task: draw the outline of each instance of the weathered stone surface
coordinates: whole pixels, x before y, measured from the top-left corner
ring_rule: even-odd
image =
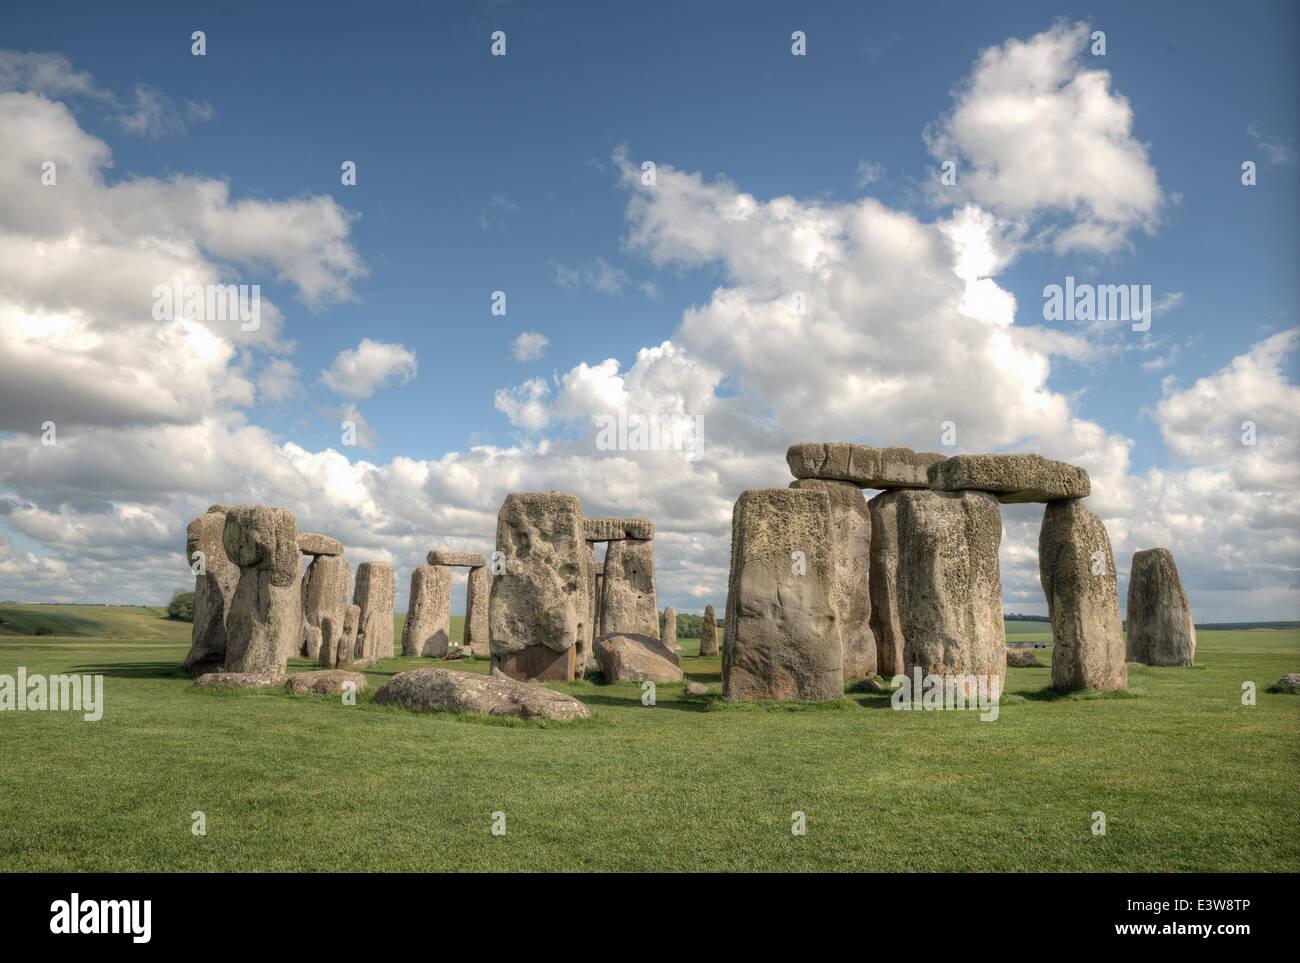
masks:
[[[1135,552],[1132,560],[1127,603],[1127,657],[1147,665],[1168,666],[1189,666],[1194,664],[1196,635],[1189,604],[1170,550],[1162,548]]]
[[[898,558],[897,589],[905,647],[905,672],[909,674],[918,666],[923,674],[944,677],[962,675],[988,678],[989,691],[1001,692],[1005,676],[1006,648],[998,554],[1001,535],[1001,514],[994,495],[978,491],[948,492],[900,491],[897,503]]]
[[[701,683],[691,682],[684,687],[684,695],[689,697],[702,696],[709,694],[710,690],[709,686]]]
[[[451,571],[444,564],[416,566],[411,578],[408,610],[402,631],[402,655],[407,656],[421,656],[439,658],[446,654],[450,643],[450,619]]]
[[[850,691],[861,692],[870,692],[877,693],[889,691],[888,689],[873,678],[856,680],[850,687]]]
[[[346,668],[350,666],[360,668],[373,664],[374,656],[355,661],[356,640],[360,622],[360,607],[354,604],[348,606],[345,611],[342,631],[336,643],[335,654],[333,665],[340,668]]]
[[[590,716],[588,708],[578,700],[568,695],[500,676],[491,676],[438,668],[424,668],[397,674],[390,679],[375,693],[375,703],[397,703],[416,710],[446,710],[456,713],[473,712],[491,715],[507,715],[527,718],[565,721]]]
[[[1041,667],[1043,663],[1039,662],[1033,649],[1008,646],[1006,651],[1008,667]]]
[[[590,556],[586,549],[581,503],[575,496],[559,492],[543,493],[509,493],[499,513],[496,548],[504,557],[504,573],[492,576],[488,615],[490,647],[494,667],[514,678],[559,677],[571,679],[580,654],[584,663],[593,637],[590,622],[588,584],[592,576]]]
[[[490,656],[488,618],[492,576],[492,570],[487,567],[475,567],[470,570],[467,580],[466,611],[464,633],[464,644],[470,647],[472,655],[486,657]]]
[[[251,688],[271,688],[283,685],[286,677],[284,673],[271,671],[247,673],[237,672],[215,672],[202,674],[195,680],[194,687],[208,687],[213,686]]]
[[[954,456],[932,466],[929,470],[930,488],[939,491],[977,490],[995,493],[1001,503],[1049,502],[1060,499],[1078,499],[1090,495],[1090,477],[1085,469],[1063,462],[1050,460],[1035,454],[971,454]]]
[[[843,648],[843,673],[846,678],[873,678],[877,671],[877,645],[871,625],[871,601],[869,589],[869,576],[872,526],[867,501],[856,485],[849,482],[819,479],[799,479],[789,485],[796,489],[820,489],[826,492],[830,503],[834,581]]]
[[[218,670],[225,661],[227,641],[225,624],[228,611],[239,579],[240,569],[227,558],[222,539],[225,523],[225,511],[211,510],[193,520],[187,528],[186,559],[190,567],[199,569],[195,576],[194,620],[192,627],[192,644],[184,664],[184,671],[193,674],[201,674]]]
[[[362,562],[357,569],[353,602],[360,610],[354,653],[354,658],[388,658],[394,656],[394,573],[391,565],[383,562]]]
[[[790,446],[787,453],[787,463],[796,479],[814,478],[849,482],[860,488],[896,489],[929,487],[927,472],[929,466],[945,459],[943,454],[928,452],[917,452],[905,447],[877,448],[865,445],[845,443],[801,443]]]
[[[888,680],[905,672],[905,645],[897,592],[898,570],[898,541],[897,504],[901,491],[885,491],[869,500],[868,505],[872,524],[869,575],[869,592],[871,599],[871,625],[877,648],[877,673]]]
[[[446,661],[462,660],[471,656],[470,648],[463,644],[449,648],[447,652],[442,658]]]
[[[596,640],[594,648],[596,662],[606,682],[627,681],[648,681],[658,683],[681,682],[683,675],[676,654],[660,640],[650,636],[626,633],[601,636]]]
[[[285,682],[286,689],[293,694],[306,694],[343,695],[346,683],[351,683],[353,693],[359,692],[367,687],[367,679],[362,673],[337,669],[323,669],[296,673],[288,676]]]
[[[601,612],[600,635],[629,633],[658,637],[659,622],[654,565],[653,541],[627,539],[610,542],[606,556],[603,592],[600,607]]]
[[[322,643],[321,618],[329,614],[340,632],[352,590],[351,566],[342,555],[322,555],[313,559],[303,576],[303,615],[301,652],[311,659],[319,659]]]
[[[719,655],[715,607],[709,604],[704,611],[701,629],[700,656],[713,657]]]
[[[584,538],[589,541],[608,541],[629,538],[644,540],[652,540],[654,536],[654,526],[650,520],[642,518],[619,519],[615,518],[585,518],[584,523]]]
[[[443,550],[431,550],[427,555],[427,562],[430,566],[475,567],[481,567],[486,566],[488,560],[480,553]]]
[[[1300,693],[1300,673],[1289,673],[1281,678],[1269,688],[1269,692],[1281,694],[1295,694]]]
[[[675,607],[669,606],[664,609],[660,619],[660,626],[659,639],[668,648],[675,653],[681,650],[676,640],[677,628],[677,619]]]
[[[338,540],[321,534],[302,532],[298,532],[298,544],[300,552],[304,555],[321,556],[343,556],[343,546]]]
[[[222,541],[228,558],[240,568],[240,575],[226,619],[227,649],[224,667],[228,672],[249,673],[283,671],[290,656],[298,651],[301,641],[302,608],[301,593],[301,555],[298,549],[296,524],[293,514],[287,510],[262,506],[239,506],[226,513]]]
[[[1045,507],[1038,546],[1040,579],[1047,600],[1053,639],[1052,686],[1061,692],[1088,689],[1107,691],[1125,689],[1127,682],[1123,628],[1120,613],[1116,574],[1110,541],[1102,520],[1078,499],[1053,501]]]
[[[599,630],[599,600],[598,593],[600,580],[597,574],[597,565],[594,552],[596,542],[583,540],[587,564],[585,580],[586,600],[587,608],[586,613],[593,632],[593,642]],[[588,669],[594,664],[594,655],[589,647],[583,646],[581,656],[575,658],[575,678],[583,678]]]
[[[829,501],[825,491],[801,489],[752,489],[741,493],[733,512],[731,559],[722,664],[723,694],[732,699],[824,700],[843,697],[842,646],[835,591]]]

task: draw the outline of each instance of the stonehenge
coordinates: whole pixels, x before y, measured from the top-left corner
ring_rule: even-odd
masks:
[[[663,644],[673,652],[677,652],[680,648],[676,641],[677,622],[676,611],[674,607],[668,606],[663,611],[660,621],[660,630],[659,637]]]
[[[649,540],[626,538],[610,541],[604,561],[602,597],[600,601],[600,634],[629,633],[658,637],[660,629],[654,563],[653,542]]]
[[[700,656],[715,657],[719,652],[715,609],[712,604],[705,607],[701,629]]]
[[[241,570],[226,619],[226,650],[224,666],[227,672],[246,673],[283,672],[290,654],[297,652],[301,636],[301,555],[298,547],[296,521],[289,510],[259,506],[240,506],[225,513],[222,541],[227,557]]]
[[[474,656],[489,656],[488,608],[492,577],[490,568],[482,566],[470,567],[467,581],[466,608],[463,642]]]
[[[408,607],[402,634],[402,656],[423,656],[439,658],[447,653],[450,642],[450,609],[451,569],[444,565],[421,565],[412,572]]]
[[[227,644],[225,622],[240,574],[240,569],[227,558],[222,540],[228,506],[212,505],[206,512],[189,523],[186,534],[186,560],[195,572],[195,592],[191,647],[183,666],[185,673],[202,674],[215,671],[224,664]]]
[[[354,652],[355,659],[375,659],[392,657],[394,653],[394,573],[391,565],[381,562],[363,562],[358,566],[352,602],[360,609]]]
[[[1168,549],[1157,548],[1136,552],[1132,558],[1127,601],[1127,659],[1148,665],[1163,666],[1190,666],[1194,664],[1196,634],[1188,601],[1172,556]]]
[[[349,604],[352,588],[351,566],[341,554],[320,554],[315,557],[302,577],[303,614],[302,619],[302,638],[299,648],[300,654],[312,659],[319,658],[322,644],[322,616],[330,615],[334,625],[341,630],[344,614]],[[302,540],[300,536],[299,543],[301,551]]]
[[[871,606],[871,626],[877,647],[877,671],[882,677],[891,678],[905,672],[903,635],[897,597],[898,552],[897,535],[897,502],[901,493],[897,490],[883,491],[868,501],[868,507],[872,523],[869,577],[869,591]]]

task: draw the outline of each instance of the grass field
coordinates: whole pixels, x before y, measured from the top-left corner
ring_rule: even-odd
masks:
[[[1194,669],[1134,668],[1127,696],[1058,698],[1048,690],[1049,669],[1011,669],[998,721],[982,723],[974,712],[891,712],[888,696],[851,693],[841,702],[814,707],[726,705],[717,696],[687,700],[680,685],[660,685],[656,706],[643,706],[639,685],[580,682],[555,686],[587,702],[593,718],[565,725],[417,713],[369,702],[376,688],[396,671],[437,663],[415,658],[387,659],[367,672],[370,686],[353,707],[327,696],[290,696],[278,691],[198,691],[178,669],[185,643],[0,638],[0,673],[103,673],[107,707],[99,723],[69,712],[0,712],[0,864],[17,871],[270,870],[733,870],[1300,871],[1299,698],[1264,692],[1279,676],[1300,667],[1300,632],[1267,631],[1201,632]],[[719,687],[719,660],[696,657],[698,640],[682,640],[686,677]],[[1257,706],[1241,705],[1241,683],[1258,684]],[[194,811],[206,813],[207,835],[190,833]],[[790,833],[795,810],[806,813],[807,835]],[[1106,813],[1106,836],[1090,832],[1095,811]],[[490,833],[496,811],[506,813],[506,835]],[[485,673],[482,659],[448,665]]]

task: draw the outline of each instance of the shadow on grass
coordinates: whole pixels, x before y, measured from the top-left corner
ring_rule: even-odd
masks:
[[[596,706],[607,706],[619,708],[634,708],[641,707],[639,689],[629,690],[626,696],[620,697],[616,694],[618,689],[613,686],[601,686],[595,691],[583,689],[577,691],[565,690],[569,694],[585,704]],[[706,697],[693,697],[688,700],[684,697],[668,699],[663,697],[668,693],[658,693],[654,707],[647,706],[643,708],[670,709],[679,711],[696,712],[707,711]]]
[[[1112,699],[1118,700],[1140,698],[1144,695],[1143,691],[1130,689],[1113,691],[1086,690],[1071,692],[1059,692],[1049,686],[1039,690],[1024,691],[1017,694],[1023,701],[1046,702]],[[1010,696],[1005,694],[1001,700],[1005,704]]]
[[[88,664],[70,666],[68,672],[118,678],[159,679],[174,679],[189,682],[194,678],[184,672],[181,664],[173,661],[150,661],[146,662],[118,662],[106,664]]]

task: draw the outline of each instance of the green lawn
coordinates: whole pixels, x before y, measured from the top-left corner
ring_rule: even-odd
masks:
[[[367,673],[371,686],[354,707],[335,697],[195,689],[178,670],[185,644],[0,639],[0,671],[104,673],[107,709],[97,724],[65,712],[0,712],[0,866],[17,871],[238,870],[689,870],[1300,871],[1300,786],[1294,774],[1300,742],[1300,698],[1265,692],[1280,675],[1300,669],[1300,631],[1200,632],[1197,667],[1132,669],[1128,696],[1058,698],[1049,692],[1049,669],[1011,669],[1000,718],[988,723],[969,712],[893,712],[887,696],[850,693],[842,702],[816,707],[730,706],[716,698],[685,700],[681,685],[659,685],[657,706],[643,707],[639,685],[559,684],[591,707],[592,719],[559,725],[417,713],[368,701],[392,673],[437,662],[412,658],[386,659]],[[687,678],[719,686],[719,660],[695,657],[698,640],[683,640]],[[1258,685],[1257,706],[1241,706],[1241,682]],[[191,812],[206,812],[207,836],[191,834]],[[807,835],[791,835],[791,813],[806,812]],[[1094,810],[1106,813],[1106,836],[1090,832]],[[506,836],[490,833],[494,811],[506,813]],[[487,659],[448,664],[484,673]]]

